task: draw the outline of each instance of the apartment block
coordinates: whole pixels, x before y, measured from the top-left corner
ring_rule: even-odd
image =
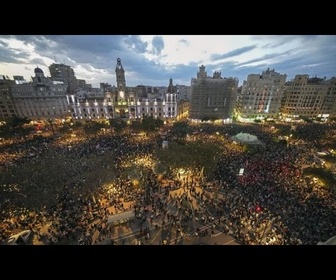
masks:
[[[43,70],[37,67],[34,71],[35,75],[32,79],[32,82],[11,85],[11,91],[13,103],[18,117],[26,117],[30,119],[57,119],[66,118],[68,115],[67,92],[67,86],[61,82],[55,82],[50,78],[44,76]]]
[[[284,95],[281,108],[281,117],[286,120],[291,120],[299,118],[311,118],[309,119],[319,118],[326,120],[331,117],[335,117],[336,105],[336,76],[330,79],[314,77],[310,78],[306,73],[302,75],[296,75],[292,81],[286,83]]]
[[[0,118],[3,119],[9,118],[15,116],[16,114],[15,108],[12,100],[11,93],[11,86],[16,83],[15,82],[14,80],[10,80],[9,77],[3,76],[5,75],[0,75]]]
[[[238,96],[236,107],[238,115],[238,120],[245,121],[257,119],[264,119],[268,117],[277,117],[281,106],[281,101],[284,94],[287,75],[278,73],[268,68],[268,69],[260,74],[252,74],[248,75],[247,80],[244,81],[240,92]]]
[[[233,112],[237,98],[238,78],[225,78],[221,77],[221,72],[215,71],[212,77],[207,76],[204,65],[201,65],[197,74],[197,78],[192,78],[191,83],[191,89],[190,112],[189,118],[199,120],[210,118],[222,120],[232,118]]]

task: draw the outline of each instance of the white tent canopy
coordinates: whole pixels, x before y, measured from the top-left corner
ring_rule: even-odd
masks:
[[[245,133],[241,132],[232,137],[233,140],[240,142],[254,144],[261,144],[260,140],[257,137],[257,136],[247,133]]]
[[[332,237],[326,241],[324,242],[321,241],[316,244],[319,245],[336,245],[336,236],[334,236]]]

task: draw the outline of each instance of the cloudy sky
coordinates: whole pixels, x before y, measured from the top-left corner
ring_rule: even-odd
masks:
[[[199,66],[204,65],[208,76],[212,76],[214,71],[221,71],[222,77],[237,77],[240,86],[249,74],[259,74],[268,68],[272,69],[281,74],[287,74],[287,81],[292,80],[296,74],[307,74],[313,76],[330,78],[336,75],[336,35],[162,35],[26,35],[0,35],[0,75],[7,75],[12,79],[14,75],[21,75],[29,82],[34,74],[34,70],[37,66],[43,70],[46,76],[50,76],[49,65],[53,63],[62,63],[73,67],[77,79],[84,79],[94,87],[98,87],[101,82],[108,83],[112,85],[116,85],[115,70],[117,58],[120,58],[125,71],[126,86],[148,85],[153,86],[168,86],[171,77],[174,84],[190,85],[191,78],[196,77]]]

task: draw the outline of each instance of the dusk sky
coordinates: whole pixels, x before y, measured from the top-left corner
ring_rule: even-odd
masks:
[[[331,78],[336,75],[336,35],[162,35],[26,35],[0,35],[0,75],[6,75],[13,80],[13,75],[21,75],[29,82],[34,74],[34,70],[37,66],[44,71],[45,76],[50,76],[49,65],[53,63],[62,63],[73,68],[78,79],[84,79],[95,88],[102,82],[116,85],[115,66],[119,57],[125,70],[126,86],[144,85],[155,86],[168,86],[170,77],[177,84],[190,86],[191,78],[195,78],[201,65],[205,66],[208,76],[212,76],[214,71],[221,71],[222,77],[237,77],[241,86],[249,74],[259,74],[268,68],[272,69],[281,74],[287,74],[287,81],[292,80],[296,74],[307,74],[311,77]]]

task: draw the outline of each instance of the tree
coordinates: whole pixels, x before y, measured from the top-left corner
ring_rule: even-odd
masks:
[[[219,119],[217,118],[219,117],[213,116],[211,116],[210,119],[210,121],[214,122]]]
[[[67,123],[63,124],[63,125],[59,127],[59,132],[62,134],[68,133],[69,132],[71,127],[70,128],[70,124]]]
[[[113,130],[118,133],[120,133],[123,129],[127,127],[127,124],[123,119],[119,118],[113,118],[115,119],[110,119],[109,122],[111,127],[115,129]]]
[[[202,122],[206,122],[210,120],[210,117],[208,116],[203,116],[201,119]]]
[[[178,121],[173,123],[172,131],[171,129],[172,134],[176,137],[178,142],[184,142],[185,139],[188,133],[192,131],[191,130],[190,126],[189,126],[187,121]]]
[[[29,124],[31,120],[26,117],[21,118],[21,117],[14,116],[10,121],[9,124],[11,126],[11,130],[14,135],[18,135],[26,140],[26,136],[34,130],[34,127],[30,126],[27,126],[27,124]]]
[[[96,134],[100,132],[102,128],[105,128],[106,126],[105,124],[100,122],[94,121],[89,121],[85,123],[84,128],[84,132],[87,134]]]
[[[11,135],[11,123],[9,119],[8,120],[0,121],[0,137],[10,137]]]
[[[155,118],[152,116],[147,116],[142,119],[142,125],[144,130],[148,132],[152,132],[157,131],[164,125],[163,119],[162,121],[160,118]]]
[[[54,125],[54,120],[50,118],[47,120],[47,121],[51,128],[53,135],[55,134],[54,126],[55,124]]]
[[[141,121],[137,120],[135,120],[131,122],[131,127],[132,131],[137,132],[141,132],[139,131],[143,130],[143,126]]]

